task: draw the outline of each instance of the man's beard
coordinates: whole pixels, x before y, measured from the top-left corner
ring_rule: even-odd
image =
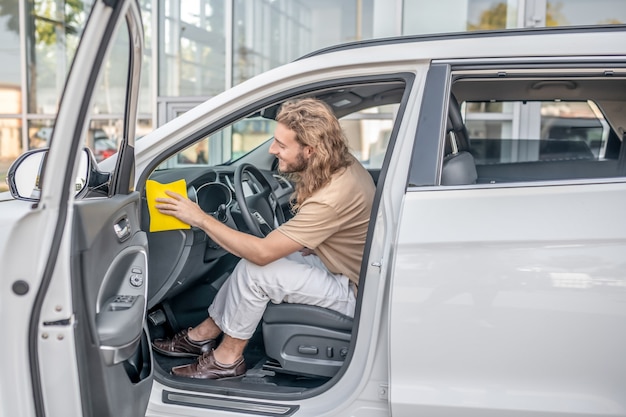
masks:
[[[308,164],[304,157],[303,153],[301,151],[297,156],[297,160],[293,163],[287,164],[285,168],[280,170],[282,173],[289,174],[298,173],[304,171],[307,167]],[[279,166],[280,168],[280,163]]]

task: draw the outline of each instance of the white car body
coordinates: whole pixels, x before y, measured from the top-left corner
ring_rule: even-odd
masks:
[[[560,70],[563,79],[582,68],[594,73],[589,78],[626,79],[626,27],[598,29],[576,29],[527,33],[520,31],[500,36],[463,34],[374,41],[324,51],[261,74],[205,102],[142,138],[135,143],[132,201],[124,206],[131,224],[140,224],[141,193],[156,166],[192,142],[188,139],[201,130],[213,131],[260,106],[346,79],[375,80],[404,73],[408,81],[377,191],[377,201],[359,289],[359,305],[349,359],[336,377],[321,386],[295,394],[246,393],[173,381],[152,367],[137,381],[130,381],[124,372],[125,344],[134,348],[147,331],[114,347],[115,335],[76,329],[92,320],[85,311],[94,308],[96,319],[105,305],[99,288],[95,308],[77,292],[76,263],[80,256],[83,279],[103,268],[93,257],[81,257],[98,246],[97,234],[81,221],[87,210],[71,193],[79,152],[86,135],[85,122],[62,105],[54,130],[47,166],[39,202],[0,197],[0,263],[2,270],[0,308],[5,340],[0,361],[3,372],[0,396],[0,416],[76,416],[121,415],[174,416],[288,415],[299,416],[626,416],[626,228],[626,177],[622,174],[598,178],[545,179],[531,182],[509,181],[444,186],[441,182],[444,134],[434,138],[427,163],[414,150],[421,141],[420,124],[433,123],[433,131],[445,132],[445,110],[453,79],[480,75],[497,81],[499,72],[545,77]],[[134,262],[143,263],[146,282],[135,294],[144,302],[142,321],[153,304],[148,298],[150,244],[147,231],[135,229],[134,243],[120,250]],[[104,18],[87,27],[83,42],[96,45],[112,9],[98,0],[93,12]],[[64,102],[79,102],[91,75],[87,71],[65,87]],[[74,66],[95,62],[96,49],[81,48]],[[246,161],[269,168],[272,158],[266,151],[251,154]],[[98,164],[102,171],[111,171],[122,162],[113,157]],[[116,6],[133,17],[139,8],[130,0]],[[81,226],[80,236],[91,243],[78,249],[73,229]],[[433,83],[428,74],[433,66],[440,68],[440,81]],[[414,178],[416,161],[428,166]],[[613,128],[623,134],[626,115]],[[431,177],[432,183],[417,183],[415,178]],[[142,358],[154,364],[154,355],[147,353]],[[419,115],[437,115],[435,122]],[[105,285],[110,273],[101,272]],[[82,351],[90,342],[96,349]],[[94,198],[91,205],[108,198]]]

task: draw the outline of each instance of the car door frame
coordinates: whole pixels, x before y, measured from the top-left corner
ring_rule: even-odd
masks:
[[[290,86],[279,89],[260,86],[252,91],[241,91],[245,86],[234,87],[227,95],[222,95],[181,116],[177,121],[171,122],[169,129],[172,135],[178,135],[176,143],[177,149],[170,149],[156,136],[146,136],[138,145],[138,189],[142,189],[151,171],[174,152],[189,146],[193,139],[207,134],[263,105],[264,100],[270,105],[281,99],[338,83],[363,82],[367,78],[375,79],[392,78],[399,74],[406,80],[406,88],[380,175],[362,269],[359,303],[369,308],[357,308],[355,319],[359,324],[353,331],[353,340],[348,359],[350,363],[332,383],[332,388],[326,384],[322,389],[309,391],[296,404],[302,412],[317,407],[323,392],[325,407],[348,407],[354,412],[366,404],[371,407],[371,387],[378,387],[380,403],[377,407],[387,408],[388,359],[387,340],[387,286],[392,274],[390,260],[393,254],[393,240],[396,234],[395,220],[399,215],[402,197],[405,193],[410,160],[409,155],[413,147],[417,118],[409,116],[419,113],[424,82],[429,66],[427,62],[398,64],[382,70],[378,68],[361,68],[362,73],[348,78],[336,68],[291,86],[289,76],[282,82]],[[149,411],[155,415],[169,415],[174,405],[202,404],[209,409],[215,401],[223,409],[226,404],[235,409],[239,402],[248,403],[237,398],[228,399],[206,395],[184,393],[176,389],[188,386],[171,386],[157,376],[153,390],[161,395],[153,395]],[[184,119],[185,129],[180,128]],[[347,398],[345,392],[353,393]],[[190,136],[189,131],[197,132]]]
[[[139,5],[135,0],[102,1],[95,1],[83,33],[63,92],[46,162],[41,175],[42,190],[40,202],[33,204],[29,224],[24,224],[24,229],[32,231],[34,222],[40,238],[31,248],[41,261],[28,270],[32,280],[31,285],[36,291],[33,301],[28,332],[28,356],[32,394],[32,415],[99,415],[82,395],[82,388],[88,381],[88,375],[81,374],[80,355],[81,346],[75,333],[77,323],[83,320],[74,304],[77,299],[76,288],[72,286],[73,258],[72,252],[76,211],[73,190],[75,174],[78,168],[78,157],[88,126],[91,98],[94,92],[100,70],[117,31],[125,28],[129,33],[129,70],[125,114],[124,136],[118,154],[116,168],[113,172],[109,186],[110,194],[131,194],[134,181],[134,141],[143,36]],[[63,379],[63,384],[58,383],[59,374]]]
[[[398,334],[398,328],[403,326],[403,321],[397,312],[395,301],[398,297],[405,298],[401,294],[404,290],[397,276],[399,264],[416,261],[398,255],[398,236],[402,230],[401,220],[405,213],[405,200],[408,189],[413,187],[432,186],[438,183],[440,175],[439,162],[443,153],[443,144],[440,139],[445,134],[450,82],[451,65],[430,63],[420,98],[419,114],[413,142],[411,148],[411,157],[406,159],[409,166],[402,188],[401,208],[397,212],[397,233],[393,245],[396,249],[385,262],[391,275],[389,279],[389,294],[388,361],[389,383],[388,390],[390,413],[402,415],[412,415],[410,405],[412,400],[408,393],[411,389],[412,382],[405,379],[407,375],[403,370],[410,355],[407,350],[412,350],[414,346],[406,345],[408,335],[402,333]],[[414,339],[414,333],[409,337]]]

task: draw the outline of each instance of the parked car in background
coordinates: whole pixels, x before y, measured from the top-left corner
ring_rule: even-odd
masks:
[[[31,139],[30,148],[36,148],[45,147],[48,143],[50,139],[52,133],[53,127],[42,127],[35,132]]]
[[[6,340],[1,358],[0,414],[35,416],[217,416],[250,415],[289,416],[626,416],[626,333],[626,146],[626,26],[451,34],[367,41],[328,48],[257,76],[205,102],[134,143],[142,35],[139,8],[135,0],[96,1],[68,79],[49,147],[24,154],[9,170],[11,193],[0,198],[1,317]],[[268,152],[275,115],[283,101],[313,96],[329,104],[341,121],[353,151],[366,166],[377,187],[361,271],[356,315],[352,319],[315,306],[271,305],[245,351],[248,371],[242,378],[227,380],[193,380],[171,376],[170,369],[185,360],[152,353],[150,339],[172,334],[202,320],[213,297],[238,260],[197,228],[151,232],[145,189],[147,179],[166,184],[184,179],[189,197],[231,227],[254,233],[259,206],[278,201],[265,224],[274,224],[280,209],[289,217],[292,185]],[[88,105],[103,58],[115,39],[115,29],[123,31],[130,46],[124,132],[116,154],[97,163],[93,150],[84,150],[88,113],[74,111]],[[248,133],[261,145],[235,159],[216,145],[246,140]],[[583,112],[587,125],[602,126],[601,135],[574,136]],[[555,138],[556,127],[571,134]],[[197,150],[210,154],[201,160]]]
[[[109,138],[109,137],[102,129],[91,129],[89,132],[90,140],[88,140],[86,145],[92,150],[97,162],[99,162],[109,157],[117,152],[118,147],[115,141]],[[47,147],[49,143],[53,129],[53,127],[42,127],[36,131],[31,140],[30,149],[37,148]]]
[[[99,162],[113,155],[117,152],[118,148],[116,143],[112,140],[105,136],[106,137],[99,137],[94,139],[94,155],[97,161]]]

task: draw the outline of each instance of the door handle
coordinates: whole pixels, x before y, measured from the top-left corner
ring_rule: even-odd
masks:
[[[114,230],[117,236],[120,241],[124,241],[130,237],[131,233],[130,223],[127,217],[124,216],[114,224]]]

